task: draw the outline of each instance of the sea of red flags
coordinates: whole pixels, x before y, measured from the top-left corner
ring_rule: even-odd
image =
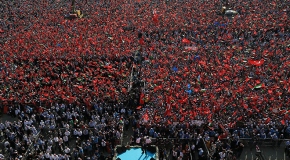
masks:
[[[285,11],[285,4],[281,4],[276,14],[270,14],[270,9],[274,7],[272,1],[254,1],[257,7],[252,15],[247,10],[250,3],[246,1],[237,5],[241,14],[230,20],[211,12],[218,6],[219,2],[215,1],[189,1],[182,3],[175,1],[155,3],[148,1],[137,1],[137,8],[128,1],[115,1],[110,3],[110,7],[95,5],[90,1],[79,6],[88,11],[88,17],[71,21],[67,20],[60,16],[69,11],[64,7],[48,7],[50,2],[42,2],[31,4],[42,11],[36,11],[29,8],[31,2],[27,1],[21,4],[24,18],[12,22],[6,21],[9,26],[1,24],[0,29],[1,66],[0,77],[0,102],[5,105],[16,102],[24,104],[45,105],[50,105],[56,101],[62,101],[69,103],[85,104],[88,108],[93,101],[112,101],[119,102],[128,98],[127,86],[129,82],[132,61],[129,57],[138,51],[142,52],[145,59],[149,64],[141,69],[142,79],[146,84],[146,95],[142,92],[139,100],[141,112],[144,105],[149,104],[156,108],[145,111],[143,118],[148,120],[168,118],[164,123],[170,124],[176,121],[187,122],[195,119],[199,116],[210,122],[216,117],[226,114],[231,115],[232,121],[228,123],[233,126],[235,121],[243,121],[247,119],[242,115],[252,116],[258,113],[264,115],[264,123],[269,123],[276,118],[267,116],[274,115],[280,117],[280,123],[284,125],[288,113],[283,106],[290,106],[289,96],[290,92],[289,75],[289,33],[284,28],[290,23]],[[17,10],[6,10],[3,19],[8,20],[10,15],[17,15]],[[270,113],[269,106],[284,111],[280,113]],[[272,38],[266,35],[274,29],[279,33],[271,33]],[[145,35],[138,39],[137,32],[141,32]],[[268,16],[262,15],[269,12]]]

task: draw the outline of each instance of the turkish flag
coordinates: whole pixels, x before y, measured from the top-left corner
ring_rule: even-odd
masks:
[[[155,24],[155,25],[159,22],[158,17],[159,16],[155,13],[154,12],[153,17],[152,19]]]
[[[183,122],[185,119],[183,115],[180,120],[180,122]]]
[[[165,110],[164,116],[169,116],[171,114],[171,110],[172,108],[170,104],[168,104],[167,107],[166,112]]]
[[[139,44],[141,45],[145,45],[144,39],[142,38],[139,39]]]
[[[264,59],[260,60],[253,60],[249,59],[248,62],[250,64],[256,66],[262,66],[264,63],[265,62]]]
[[[265,124],[267,124],[272,120],[268,117],[265,122]]]
[[[146,111],[142,118],[143,118],[144,121],[148,121],[149,119],[148,110],[146,110]]]
[[[144,102],[145,94],[143,93],[141,93],[139,102],[141,106],[142,105],[143,105],[145,101]]]
[[[182,43],[189,44],[190,42],[191,41],[185,38],[183,38],[182,41]]]
[[[285,125],[286,124],[284,119],[282,119],[281,122],[282,125]]]

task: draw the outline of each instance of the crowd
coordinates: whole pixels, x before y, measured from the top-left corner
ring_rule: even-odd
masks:
[[[54,106],[41,112],[33,110],[31,112],[10,107],[10,112],[11,116],[15,116],[18,120],[14,122],[7,121],[3,123],[0,123],[1,130],[3,134],[4,143],[3,153],[5,153],[7,159],[44,159],[56,160],[79,159],[102,159],[109,158],[111,159],[114,154],[113,150],[116,145],[121,143],[124,120],[127,119],[127,115],[121,110],[125,110],[125,106],[121,104],[116,105],[101,103],[95,103],[93,108],[90,112],[86,107],[75,106],[56,103]]]
[[[141,77],[145,83],[140,98],[140,102],[143,108],[139,111],[143,116],[140,123],[172,125],[174,121],[189,125],[195,120],[200,120],[215,128],[222,124],[222,128],[235,128],[239,122],[253,126],[288,126],[288,115],[290,90],[289,85],[289,57],[289,50],[290,30],[288,25],[289,21],[289,1],[238,1],[230,2],[227,7],[237,11],[238,15],[231,17],[217,15],[219,2],[204,1],[177,3],[173,5],[160,5],[153,14],[157,16],[156,23],[153,28],[142,32],[143,48],[141,52],[145,58],[140,69]],[[288,133],[284,136],[289,137]]]
[[[218,140],[238,133],[238,137],[281,138],[290,138],[290,132],[288,111],[290,104],[289,68],[290,64],[290,53],[289,2],[284,0],[224,1],[190,1],[186,0],[148,1],[90,1],[76,2],[76,7],[83,11],[85,18],[68,21],[62,16],[70,11],[70,1],[29,1],[25,0],[13,1],[0,1],[0,61],[0,104],[6,108],[13,108],[11,113],[20,118],[19,122],[0,124],[9,140],[6,146],[7,151],[12,146],[10,157],[20,155],[23,147],[37,141],[36,150],[44,156],[47,150],[60,150],[65,154],[66,145],[58,140],[66,141],[72,137],[65,137],[66,129],[52,133],[55,140],[51,145],[40,136],[40,140],[34,139],[40,130],[63,128],[67,128],[71,136],[81,134],[75,139],[82,137],[92,146],[93,140],[89,137],[82,135],[81,131],[97,124],[89,120],[99,119],[100,124],[107,123],[96,130],[105,130],[109,137],[119,134],[118,128],[106,127],[112,122],[107,119],[114,119],[117,125],[121,114],[120,108],[126,104],[140,104],[137,114],[133,108],[130,112],[130,120],[126,120],[125,128],[129,129],[127,124],[131,122],[135,130],[145,130],[143,134],[158,137],[186,138],[194,136],[193,128],[197,127],[196,133],[206,137],[206,132],[218,129],[221,131],[210,137],[220,137],[209,143],[208,148],[218,144]],[[239,13],[233,17],[221,15],[223,5]],[[77,151],[84,147],[82,143],[70,151]],[[101,106],[96,114],[95,103],[108,105]],[[87,130],[88,134],[100,137],[99,133]],[[16,135],[26,132],[25,140]],[[130,89],[136,82],[141,88]],[[89,119],[87,115],[95,113],[95,117]],[[138,103],[134,98],[138,96],[141,91]],[[54,146],[60,143],[64,144],[59,147]],[[71,128],[82,128],[80,131]],[[61,112],[63,107],[65,112]]]

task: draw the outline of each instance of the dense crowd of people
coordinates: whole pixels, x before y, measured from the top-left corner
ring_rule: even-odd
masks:
[[[94,104],[94,108],[89,112],[86,107],[73,106],[62,104],[56,104],[49,109],[45,110],[41,113],[33,110],[31,112],[25,111],[21,111],[19,114],[19,109],[10,108],[11,110],[10,115],[16,117],[19,121],[11,122],[7,121],[0,124],[1,130],[3,134],[4,144],[3,153],[6,153],[7,158],[15,159],[24,157],[27,159],[48,159],[57,160],[76,159],[80,158],[85,159],[98,159],[112,158],[114,153],[113,150],[116,145],[121,143],[124,121],[129,116],[121,111],[126,108],[122,104],[116,105],[100,103]]]
[[[252,125],[288,125],[289,91],[289,27],[285,24],[289,23],[289,7],[286,1],[274,3],[262,1],[234,1],[228,6],[240,13],[232,18],[215,14],[214,3],[207,1],[199,2],[192,2],[178,3],[173,6],[162,5],[158,8],[160,17],[157,25],[154,30],[149,30],[144,33],[145,46],[150,46],[152,51],[142,51],[143,55],[146,57],[140,72],[145,85],[142,92],[140,102],[144,104],[143,113],[149,123],[162,123],[166,125],[176,122],[189,123],[193,120],[202,120],[206,123],[211,123],[211,127],[223,124],[225,128],[232,128],[236,126],[236,122],[243,122]],[[166,10],[175,10],[167,14]],[[177,16],[182,13],[187,16]],[[179,18],[175,21],[174,16]]]
[[[34,139],[40,130],[50,129],[67,128],[73,138],[73,128],[82,128],[80,132],[86,127],[91,128],[97,122],[89,122],[95,119],[107,124],[95,130],[105,130],[109,137],[120,132],[117,128],[107,127],[113,118],[117,127],[122,113],[119,106],[137,106],[136,114],[134,107],[129,113],[131,118],[125,121],[125,130],[132,123],[134,131],[145,130],[144,134],[153,137],[190,138],[194,135],[193,127],[200,128],[195,132],[206,137],[206,132],[219,129],[221,131],[209,137],[220,137],[207,144],[209,149],[218,144],[218,140],[233,135],[244,138],[252,137],[280,139],[290,137],[289,117],[290,95],[289,77],[290,53],[289,2],[284,0],[224,1],[190,1],[186,0],[150,1],[89,1],[76,2],[76,7],[83,11],[85,18],[70,20],[64,19],[63,15],[70,12],[70,1],[9,1],[5,0],[0,2],[0,53],[0,103],[6,113],[8,108],[13,108],[12,114],[18,116],[20,121],[12,123],[7,122],[0,125],[8,139],[6,147],[12,157],[23,154],[21,149],[37,141],[37,153],[44,156],[48,149],[66,151],[66,142],[59,148],[42,139]],[[103,111],[95,113],[96,117],[89,119],[87,115],[92,110],[96,112],[95,104],[110,104],[100,107],[107,110],[108,115]],[[63,141],[67,130],[53,132],[54,139]],[[223,6],[237,12],[237,15],[224,15],[221,11]],[[94,146],[92,138],[84,136],[75,136],[87,141],[89,145]],[[81,142],[72,152],[84,146]],[[90,130],[93,136],[101,136]],[[18,137],[26,132],[26,138]],[[61,112],[63,106],[66,112]],[[134,135],[135,139],[141,135]]]

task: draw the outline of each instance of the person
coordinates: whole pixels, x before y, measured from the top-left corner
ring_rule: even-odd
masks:
[[[152,142],[152,141],[149,136],[147,136],[145,141],[146,145],[150,145]]]
[[[256,146],[256,159],[260,159],[264,160],[264,158],[259,147],[258,146],[257,144]]]
[[[3,154],[0,153],[0,160],[4,160],[4,158],[5,158]]]
[[[198,158],[199,160],[203,160],[204,158],[204,152],[202,148],[199,148],[198,151]]]
[[[242,153],[244,148],[244,144],[240,142],[238,142],[236,150],[236,157],[239,158],[240,157]]]
[[[192,143],[191,148],[190,147],[191,151],[192,157],[195,157],[195,148],[196,150],[194,143]]]
[[[220,160],[225,160],[226,158],[226,151],[224,149],[221,153],[220,151],[219,154]]]
[[[140,154],[145,154],[147,157],[147,147],[146,143],[142,143],[141,146],[142,153]]]
[[[131,147],[130,146],[129,141],[126,146],[126,149],[129,150],[130,150]]]
[[[138,137],[136,140],[136,144],[139,145],[141,141],[141,137]]]
[[[177,156],[177,151],[174,149],[172,149],[172,158],[175,160],[176,160],[178,155]]]

